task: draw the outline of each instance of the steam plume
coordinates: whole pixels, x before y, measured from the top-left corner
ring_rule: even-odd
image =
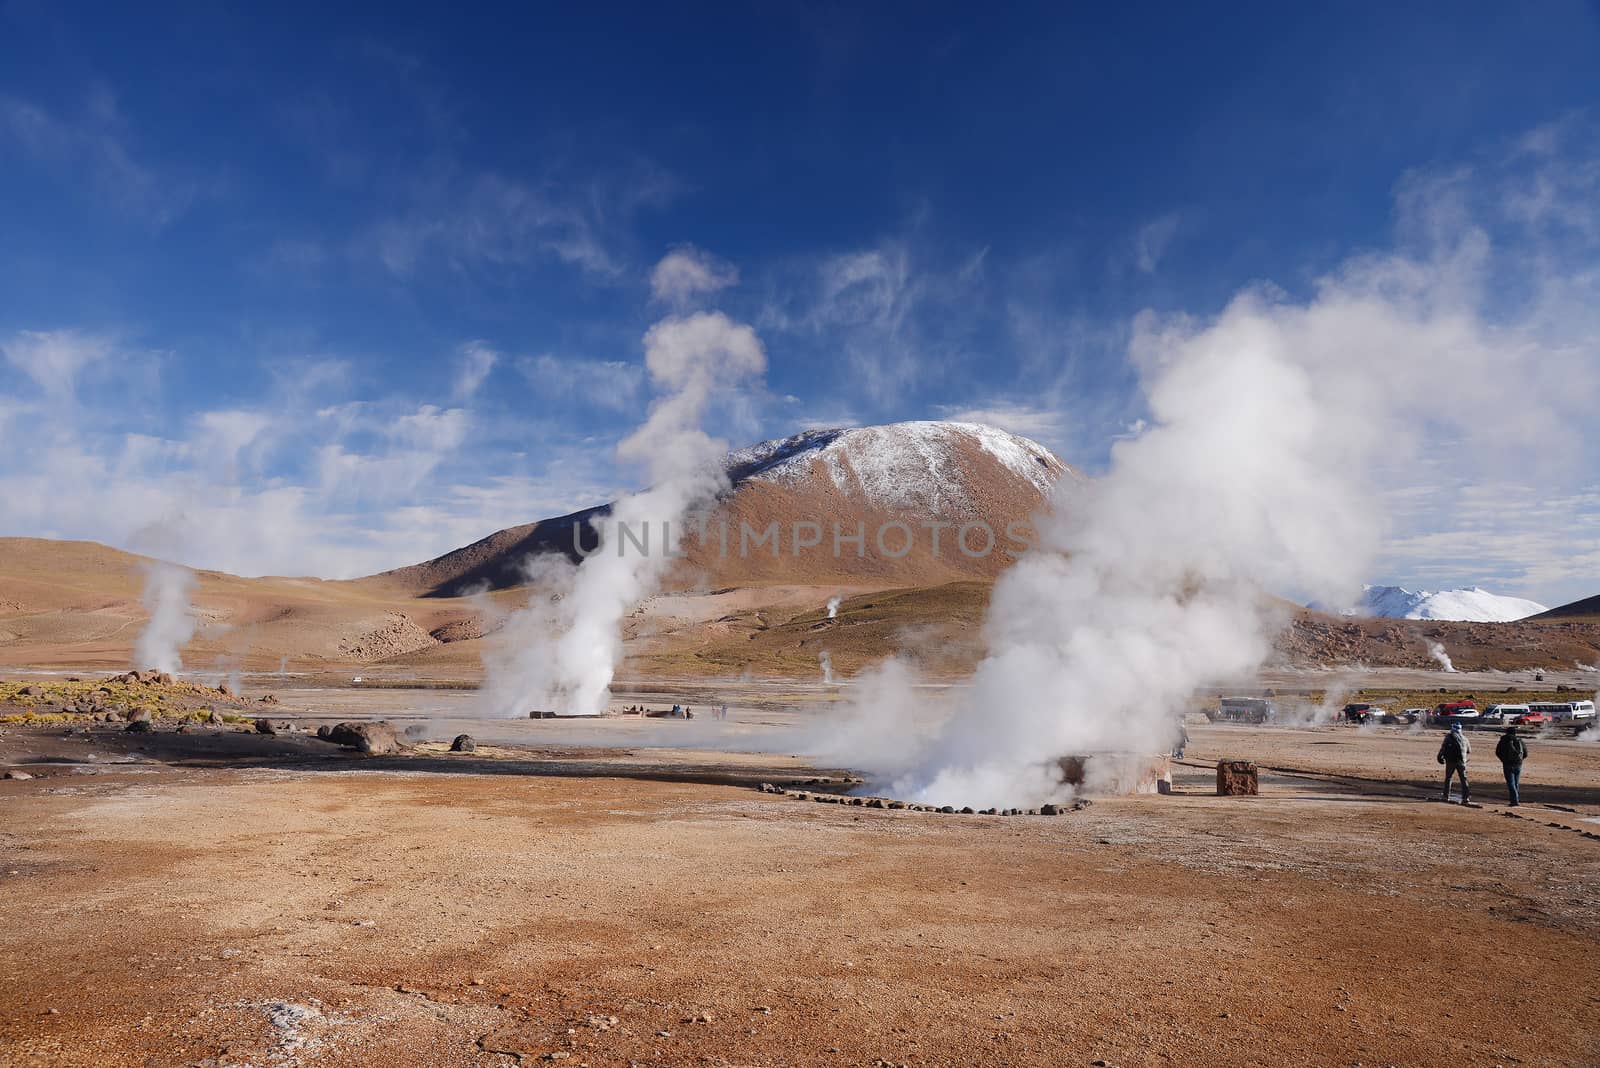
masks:
[[[835,619],[842,599],[836,595],[827,602],[827,619]]]
[[[135,643],[134,665],[135,669],[153,668],[168,672],[177,671],[181,666],[180,648],[194,635],[195,621],[189,609],[189,595],[196,581],[193,572],[180,566],[162,561],[152,561],[142,566],[146,577],[141,601],[151,616]]]
[[[1536,307],[1528,324],[1479,322],[1475,310],[1489,276],[1485,235],[1471,230],[1452,245],[1437,226],[1427,230],[1426,258],[1373,257],[1352,261],[1306,304],[1288,303],[1275,291],[1247,291],[1211,322],[1139,316],[1131,347],[1150,415],[1141,433],[1114,446],[1108,475],[1094,483],[1058,482],[1049,514],[1035,517],[1039,543],[998,580],[984,628],[988,654],[939,727],[875,765],[872,757],[894,747],[869,741],[880,701],[886,727],[904,717],[908,669],[898,663],[860,689],[850,751],[829,753],[887,781],[898,796],[978,807],[1033,804],[1065,795],[1054,759],[1066,754],[1164,751],[1173,716],[1186,711],[1196,691],[1250,676],[1263,664],[1287,618],[1266,591],[1339,599],[1359,586],[1379,544],[1369,484],[1380,464],[1404,463],[1426,431],[1471,445],[1466,413],[1491,402],[1488,392],[1514,382],[1519,433],[1495,447],[1533,446],[1532,429],[1568,400],[1531,385],[1548,350]]]
[[[1440,642],[1432,642],[1429,648],[1429,654],[1440,666],[1442,671],[1449,673],[1457,672],[1451,659]]]
[[[824,650],[819,655],[819,662],[823,675],[823,679],[824,683],[830,685],[834,684],[835,679],[831,655],[828,651]]]
[[[506,621],[498,646],[484,656],[488,675],[483,693],[490,714],[512,716],[538,709],[565,715],[593,715],[605,709],[615,669],[622,656],[622,621],[632,605],[655,590],[691,513],[712,503],[729,482],[720,464],[728,443],[710,437],[699,424],[715,393],[739,387],[765,370],[765,353],[753,329],[714,311],[662,319],[645,334],[646,367],[659,393],[648,419],[617,447],[619,459],[644,466],[652,487],[617,502],[601,531],[600,547],[577,568],[562,558],[547,557],[531,561],[529,575],[536,589],[528,605]],[[618,536],[623,527],[658,540],[642,549]]]

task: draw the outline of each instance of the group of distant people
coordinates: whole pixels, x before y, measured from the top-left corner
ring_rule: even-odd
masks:
[[[1453,781],[1459,777],[1462,804],[1468,803],[1470,789],[1466,768],[1471,751],[1471,745],[1459,723],[1452,723],[1439,749],[1437,760],[1445,769],[1443,800],[1448,802]],[[1514,724],[1506,727],[1496,746],[1495,755],[1501,761],[1511,807],[1520,805],[1520,779],[1523,763],[1529,754],[1526,743]]]

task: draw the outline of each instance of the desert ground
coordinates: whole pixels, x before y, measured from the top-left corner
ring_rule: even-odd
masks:
[[[1057,817],[954,815],[818,804],[754,789],[762,781],[844,790],[849,769],[816,769],[792,754],[739,751],[807,715],[817,693],[782,682],[747,682],[721,695],[733,706],[728,724],[639,720],[473,722],[469,692],[279,687],[272,712],[304,725],[386,715],[430,739],[397,757],[361,757],[300,731],[263,737],[244,724],[131,734],[117,725],[9,724],[0,738],[0,765],[34,777],[0,782],[0,878],[8,922],[0,928],[0,1063],[52,1065],[625,1065],[1595,1065],[1600,1046],[1600,745],[1561,737],[1533,742],[1521,809],[1507,808],[1485,735],[1474,759],[1474,807],[1436,802],[1435,730],[1210,725],[1196,715],[1171,795],[1109,796]],[[1257,761],[1260,797],[1215,797],[1219,758]],[[464,723],[482,744],[474,754],[449,754],[442,743]],[[618,698],[663,703],[658,686]]]

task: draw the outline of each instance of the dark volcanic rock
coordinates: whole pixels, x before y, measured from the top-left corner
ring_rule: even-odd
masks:
[[[455,737],[452,741],[450,747],[450,752],[461,752],[468,753],[475,752],[477,747],[474,739],[470,735],[462,734]]]
[[[329,730],[325,740],[371,755],[387,755],[399,752],[402,747],[400,738],[392,724],[385,721],[352,721],[336,724]]]

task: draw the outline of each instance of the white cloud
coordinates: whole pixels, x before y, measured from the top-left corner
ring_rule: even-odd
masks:
[[[136,156],[114,95],[103,88],[91,93],[81,114],[69,120],[35,104],[12,96],[0,96],[0,144],[11,143],[21,156],[72,180],[88,180],[94,187],[97,202],[111,204],[124,214],[161,228],[185,212],[200,190],[196,181],[159,170]]]
[[[1176,213],[1168,213],[1141,226],[1135,238],[1135,262],[1141,272],[1149,274],[1154,272],[1178,230],[1180,219]]]
[[[104,360],[113,349],[113,344],[108,338],[75,330],[21,331],[0,343],[0,352],[10,364],[24,373],[48,395],[57,399],[69,398],[74,394],[79,373],[89,366]]]
[[[500,359],[499,354],[482,341],[470,341],[460,346],[457,372],[453,387],[453,394],[458,401],[469,400],[476,394]]]
[[[982,423],[1039,441],[1053,449],[1056,442],[1064,437],[1069,415],[1059,409],[997,399],[977,407],[940,406],[941,417],[952,421]]]
[[[619,411],[633,411],[640,407],[645,368],[635,363],[557,357],[549,354],[518,360],[517,368],[536,392],[548,398],[580,401],[591,406]]]
[[[408,276],[425,266],[438,264],[459,273],[483,269],[518,270],[549,260],[575,267],[591,278],[610,282],[624,275],[627,259],[624,226],[641,208],[661,203],[675,193],[676,183],[664,173],[642,162],[617,174],[574,180],[520,180],[493,172],[467,172],[452,163],[441,176],[415,182],[408,205],[381,218],[356,236],[349,249],[358,259],[374,259],[396,276]]]
[[[670,252],[658,262],[651,274],[652,295],[656,301],[680,307],[687,305],[698,295],[715,293],[738,283],[739,276],[737,268],[698,248],[688,244]]]

